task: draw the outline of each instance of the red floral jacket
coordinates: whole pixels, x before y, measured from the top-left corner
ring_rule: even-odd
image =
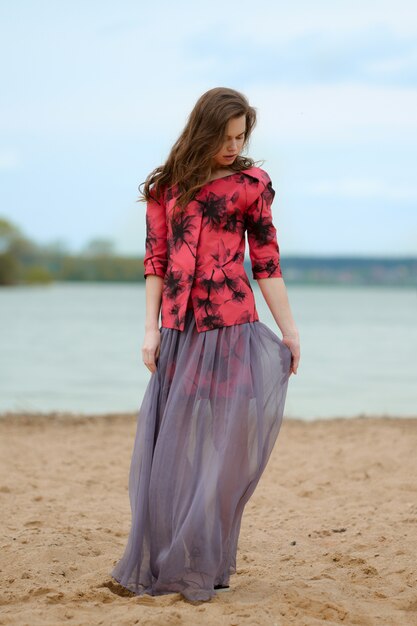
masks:
[[[175,187],[167,190],[157,199],[154,195],[146,206],[146,250],[144,260],[144,278],[151,274],[161,276],[163,280],[161,311],[161,326],[184,331],[187,308],[193,307],[197,332],[259,320],[252,288],[244,268],[245,232],[247,233],[253,278],[281,277],[280,254],[271,208],[275,193],[268,172],[258,167],[253,167],[210,181],[201,187],[182,215],[173,214],[175,199]]]

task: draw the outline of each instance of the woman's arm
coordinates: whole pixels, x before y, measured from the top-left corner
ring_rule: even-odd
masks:
[[[280,251],[277,238],[277,231],[273,222],[272,211],[272,204],[275,194],[271,180],[268,175],[264,189],[255,201],[248,207],[246,215],[246,224],[253,279],[257,281],[267,304],[275,320],[283,335],[283,341],[290,349],[292,354],[291,373],[296,374],[300,358],[299,334],[292,315],[280,263]]]
[[[158,275],[153,275],[149,274],[146,279],[145,287],[146,292],[145,334],[142,349],[142,359],[147,368],[152,372],[156,372],[156,361],[159,357],[160,349],[159,313],[161,304],[163,283],[163,278]]]
[[[145,331],[150,330],[159,330],[159,317],[162,299],[163,279],[157,275],[149,275],[145,282],[146,303],[145,324]]]
[[[144,276],[146,280],[146,300],[145,335],[142,350],[142,357],[144,363],[152,373],[156,370],[156,361],[159,356],[160,346],[159,316],[162,297],[163,281],[167,267],[167,235],[166,210],[161,196],[154,195],[147,203],[146,212],[146,236],[144,264]]]
[[[290,349],[292,354],[291,373],[297,374],[300,356],[299,334],[291,311],[285,283],[282,277],[275,277],[271,278],[262,278],[257,280],[259,286],[263,296],[283,336],[282,340]]]

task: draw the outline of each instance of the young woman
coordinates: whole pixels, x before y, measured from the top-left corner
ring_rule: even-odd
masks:
[[[275,194],[269,174],[240,153],[247,145],[256,121],[256,112],[242,93],[226,88],[214,88],[203,94],[198,100],[179,139],[173,147],[165,164],[149,174],[144,184],[147,232],[144,265],[146,284],[146,326],[142,352],[143,362],[152,373],[139,412],[129,477],[129,490],[132,524],[125,551],[110,575],[133,593],[157,595],[178,592],[191,601],[209,601],[219,589],[228,589],[230,575],[236,573],[236,556],[242,513],[264,470],[281,427],[289,377],[297,372],[300,353],[298,332],[291,313],[280,265],[280,253],[270,208]],[[251,286],[244,268],[245,232],[248,240],[252,272],[282,334],[282,340],[259,319]]]

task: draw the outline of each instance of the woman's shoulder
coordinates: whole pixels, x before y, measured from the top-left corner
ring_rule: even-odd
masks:
[[[228,189],[230,184],[236,185],[244,185],[247,193],[247,197],[253,201],[271,182],[270,176],[266,170],[258,166],[253,166],[238,171],[223,177],[216,178],[209,182],[206,187],[211,190],[214,183],[217,189]],[[167,203],[178,195],[178,190],[177,185],[173,186],[166,185],[160,185],[159,193],[157,195],[153,186],[152,193],[159,202]],[[236,174],[238,175],[236,179]]]
[[[266,170],[258,166],[254,166],[243,171],[242,174],[245,174],[246,190],[247,201],[250,205],[260,196],[269,185],[272,185],[271,178]]]
[[[266,170],[257,166],[253,166],[242,171],[242,174],[244,174],[249,178],[248,183],[259,186],[260,183],[262,187],[264,187],[271,183],[271,178]]]

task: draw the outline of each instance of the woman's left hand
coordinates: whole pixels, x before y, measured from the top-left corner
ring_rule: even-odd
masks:
[[[300,344],[299,337],[298,333],[293,334],[283,335],[282,340],[285,345],[290,349],[292,355],[290,369],[290,376],[294,373],[297,374],[297,370],[299,365],[300,357]]]

